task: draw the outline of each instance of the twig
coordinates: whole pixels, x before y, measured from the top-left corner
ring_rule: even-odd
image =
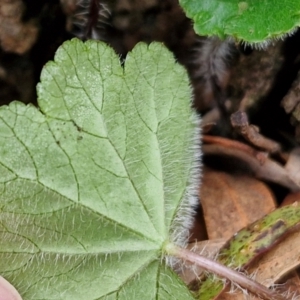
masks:
[[[270,290],[264,286],[240,273],[225,266],[215,261],[205,257],[192,252],[192,251],[182,248],[176,246],[172,244],[168,244],[165,249],[168,254],[197,265],[206,270],[237,284],[251,292],[265,299],[270,300],[282,300],[286,299],[274,291]]]
[[[267,138],[261,134],[259,132],[259,128],[256,126],[249,124],[247,115],[245,112],[241,111],[236,111],[238,112],[233,113],[230,118],[233,128],[249,142],[253,145],[257,147],[272,153],[279,152],[281,147],[278,143],[272,140]]]
[[[203,142],[204,144],[202,148],[204,154],[209,155],[225,155],[235,157],[246,163],[251,171],[252,171],[257,178],[263,179],[268,181],[277,183],[288,188],[293,192],[300,191],[300,187],[298,183],[297,178],[293,178],[293,174],[291,174],[283,167],[265,155],[265,153],[256,150],[247,145],[236,141],[232,141],[221,137],[203,136]]]

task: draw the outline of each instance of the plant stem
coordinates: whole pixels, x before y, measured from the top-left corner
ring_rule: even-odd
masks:
[[[282,300],[286,299],[274,291],[268,289],[268,288],[238,272],[227,267],[213,260],[197,254],[187,249],[181,248],[176,246],[172,244],[167,244],[165,250],[168,254],[197,265],[204,269],[239,285],[244,288],[250,292],[259,296],[264,299],[271,300]]]

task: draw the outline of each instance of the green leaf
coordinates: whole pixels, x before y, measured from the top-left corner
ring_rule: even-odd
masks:
[[[193,190],[187,187],[195,169],[195,155],[198,149],[194,145],[198,126],[195,115],[190,108],[191,91],[186,73],[182,67],[174,62],[173,55],[160,44],[139,44],[127,57],[124,69],[120,64],[118,56],[104,43],[94,41],[82,42],[75,39],[63,44],[57,51],[54,62],[49,62],[43,70],[38,88],[38,101],[40,109],[15,102],[0,109],[0,225],[1,245],[0,274],[16,287],[24,299],[86,299],[193,299],[188,290],[164,261],[164,245],[170,241],[176,244],[184,243],[190,218],[189,210],[193,200]]]
[[[196,32],[201,35],[216,35],[222,38],[231,36],[238,40],[243,40],[250,43],[260,43],[273,38],[278,38],[287,33],[289,33],[298,26],[300,25],[300,0],[281,0],[283,1],[266,0],[262,1],[258,0],[248,0],[244,1],[234,0],[229,0],[225,1],[221,0],[180,0],[180,3],[188,17],[194,21],[194,27]]]

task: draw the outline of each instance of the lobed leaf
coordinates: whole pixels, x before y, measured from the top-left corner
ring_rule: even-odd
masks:
[[[178,232],[186,233],[184,225],[190,216],[183,206],[188,204],[186,199],[187,187],[194,163],[195,148],[192,148],[197,126],[196,118],[190,107],[191,91],[186,73],[182,67],[175,63],[171,53],[159,44],[146,45],[141,43],[129,54],[123,68],[113,50],[101,42],[89,41],[85,43],[75,39],[63,44],[57,51],[54,62],[49,62],[43,70],[38,88],[38,102],[40,109],[15,102],[0,109],[0,231],[1,238],[0,252],[0,274],[16,287],[24,300],[29,299],[192,299],[190,292],[163,261],[163,245],[170,240],[176,244],[182,243],[182,236],[177,236]],[[178,216],[185,214],[182,221]]]
[[[262,1],[256,0],[248,0],[244,1],[236,0],[229,0],[225,1],[219,0],[179,0],[180,3],[188,17],[194,21],[194,29],[200,35],[216,35],[222,38],[230,36],[238,40],[242,40],[252,44],[265,42],[267,40],[281,37],[285,34],[289,33],[300,25],[300,0],[287,0],[283,1],[266,0]]]

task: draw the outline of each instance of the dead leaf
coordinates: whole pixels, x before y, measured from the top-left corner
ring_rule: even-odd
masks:
[[[194,242],[207,240],[207,234],[206,227],[204,219],[202,207],[200,206],[197,210],[197,212],[194,219],[193,226],[190,230],[189,235],[189,243],[193,243]]]
[[[229,238],[240,229],[252,223],[271,211],[275,209],[275,201],[272,193],[264,183],[246,175],[236,175],[205,168],[200,195],[202,205],[209,239]]]
[[[298,231],[288,235],[288,237],[276,245],[261,257],[253,262],[247,269],[247,273],[258,282],[268,287],[271,287],[287,273],[291,272],[294,268],[300,265],[300,232]],[[300,284],[299,277],[293,276],[292,278],[276,287],[276,290],[281,294],[285,295],[286,299],[293,299],[293,297],[300,295]],[[245,298],[244,291],[237,289],[233,293],[229,293],[230,289],[228,285],[214,300],[244,300]],[[246,299],[260,299],[260,298],[253,296]]]
[[[286,196],[281,204],[281,207],[288,205],[290,205],[294,203],[295,202],[300,202],[300,192],[294,192],[296,193],[291,193]]]
[[[217,296],[213,299],[216,300],[246,300],[244,299],[251,300],[261,300],[261,298],[254,295],[251,295],[249,294],[245,291],[240,290],[239,288],[233,289],[228,286]]]
[[[295,269],[296,267],[300,265],[300,231],[298,230],[295,232],[291,233],[283,240],[268,251],[260,258],[254,261],[250,265],[247,269],[249,274],[256,274],[255,279],[266,286],[270,287],[288,273]]]
[[[300,265],[300,206],[296,201],[294,204],[278,209],[256,222],[238,232],[231,240],[226,243],[224,247],[220,250],[217,261],[232,268],[239,268],[246,271],[258,282],[268,287],[272,285],[286,274]],[[217,294],[222,295],[226,289],[222,288],[221,282],[210,276],[205,279],[207,280],[202,281],[200,290],[201,295],[206,295],[214,290],[212,297],[216,297]],[[292,294],[287,294],[282,299],[292,299]],[[222,298],[211,298],[214,299],[224,299]],[[280,295],[278,299],[281,299]]]
[[[280,281],[279,285],[276,287],[278,291],[280,291],[283,293],[289,293],[294,295],[295,299],[295,300],[300,298],[300,280],[299,275],[297,271],[293,271],[287,276],[281,280]]]

